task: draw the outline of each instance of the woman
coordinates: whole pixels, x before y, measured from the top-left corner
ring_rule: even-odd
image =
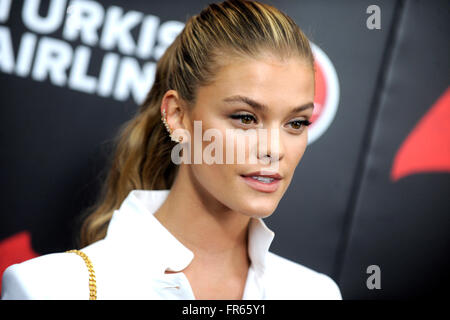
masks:
[[[308,40],[292,19],[271,6],[255,2],[231,1],[210,5],[188,21],[184,29],[158,62],[154,84],[136,116],[125,125],[118,136],[117,146],[100,200],[91,210],[83,226],[81,236],[83,248],[79,251],[49,254],[10,267],[4,272],[2,298],[7,299],[215,299],[341,299],[339,288],[331,278],[268,251],[275,234],[261,220],[273,213],[289,185],[295,170],[306,149],[309,120],[312,116],[314,93],[314,60]],[[252,129],[267,129],[268,136],[258,135],[257,143],[245,135]],[[217,148],[209,152],[206,132],[213,132]],[[219,140],[226,137],[233,142],[245,140],[244,153],[240,152],[235,144]],[[208,153],[212,159],[221,154],[230,161],[208,161]],[[188,161],[176,163],[177,155]],[[245,162],[237,162],[238,156],[244,156]],[[257,157],[256,163],[249,160]]]

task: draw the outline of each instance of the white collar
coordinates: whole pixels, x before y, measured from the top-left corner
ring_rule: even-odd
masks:
[[[122,203],[119,209],[115,211],[108,227],[106,238],[129,243],[134,252],[139,252],[140,255],[151,256],[152,263],[162,274],[167,269],[177,272],[182,270],[190,264],[194,256],[193,252],[185,246],[160,223],[153,215],[166,199],[171,189],[164,190],[132,190]],[[250,259],[256,272],[260,275],[264,272],[266,264],[266,256],[275,234],[273,231],[268,228],[261,218],[252,218],[249,225],[248,242],[248,250]]]

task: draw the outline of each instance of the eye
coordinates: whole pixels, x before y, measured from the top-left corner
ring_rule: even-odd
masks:
[[[291,124],[291,128],[298,130],[302,129],[303,126],[307,126],[306,127],[312,124],[313,123],[307,120],[293,120],[295,121],[292,121],[288,124]]]
[[[241,120],[241,124],[251,124],[251,121],[254,121],[256,124],[256,118],[253,116],[249,114],[234,114],[230,116],[230,118],[235,119],[239,119]]]

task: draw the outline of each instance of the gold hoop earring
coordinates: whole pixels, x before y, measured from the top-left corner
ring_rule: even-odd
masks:
[[[183,138],[181,135],[178,140],[174,138],[173,139],[172,133],[172,129],[171,131],[170,127],[167,122],[166,117],[165,109],[164,108],[162,112],[163,116],[161,118],[166,128],[169,133],[169,135],[172,141],[176,142],[180,142],[180,144],[183,140]]]

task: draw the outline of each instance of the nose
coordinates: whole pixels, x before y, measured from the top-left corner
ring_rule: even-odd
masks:
[[[284,156],[284,147],[280,138],[280,133],[279,128],[263,129],[258,135],[258,159],[267,164],[271,164],[274,162],[279,162]]]

